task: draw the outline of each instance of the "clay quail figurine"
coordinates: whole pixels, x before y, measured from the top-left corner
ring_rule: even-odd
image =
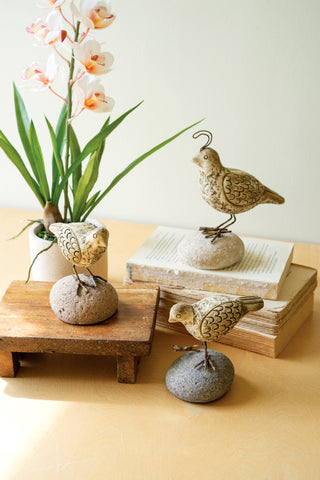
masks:
[[[204,345],[205,359],[195,366],[197,367],[203,364],[208,369],[209,363],[214,370],[214,366],[208,357],[207,348],[207,341],[216,340],[229,332],[238,322],[241,318],[249,312],[258,310],[262,308],[264,304],[263,299],[258,296],[247,296],[225,301],[227,297],[219,296],[220,295],[207,297],[191,305],[183,303],[178,303],[173,306],[170,311],[169,318],[169,323],[181,322],[192,336],[201,341],[201,345],[188,346],[186,347],[173,346],[174,351],[190,351]]]
[[[93,285],[96,286],[94,279],[102,277],[95,277],[89,269],[89,265],[96,263],[106,251],[108,244],[108,240],[109,234],[107,229],[103,228],[98,228],[91,224],[83,222],[68,223],[62,223],[58,222],[50,225],[50,231],[56,235],[59,247],[62,253],[67,260],[72,263],[73,269],[78,281],[78,293],[81,286],[85,288],[84,283],[80,279],[75,266],[85,267],[93,281]]]
[[[284,204],[284,198],[261,183],[260,181],[250,174],[240,170],[224,167],[221,163],[218,153],[213,149],[209,147],[212,140],[212,135],[210,131],[202,130],[195,133],[192,137],[197,138],[201,135],[207,136],[208,140],[205,145],[201,147],[200,152],[193,160],[200,168],[200,185],[202,198],[212,207],[217,210],[231,215],[225,222],[214,228],[202,227],[200,229],[207,238],[211,238],[212,243],[224,233],[228,232],[228,227],[235,223],[236,219],[235,215],[249,210],[262,203]]]

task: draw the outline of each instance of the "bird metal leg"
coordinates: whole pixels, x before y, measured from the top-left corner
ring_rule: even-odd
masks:
[[[203,364],[207,370],[210,365],[213,370],[215,370],[215,368],[212,361],[211,360],[208,355],[207,348],[207,342],[205,341],[200,344],[191,346],[187,346],[183,347],[182,346],[174,345],[172,347],[173,350],[177,352],[180,351],[194,351],[199,353],[202,351],[197,349],[200,348],[198,347],[204,346],[204,351],[205,357],[204,359],[193,367],[196,368]]]
[[[215,239],[220,237],[224,234],[226,233],[230,233],[230,229],[229,231],[227,227],[231,227],[230,226],[235,223],[236,219],[235,215],[232,214],[226,221],[216,227],[213,228],[209,227],[200,227],[200,229],[199,229],[205,237],[206,238],[211,238],[211,243],[214,243]]]
[[[86,269],[90,275],[93,283],[93,287],[96,288],[97,286],[96,282],[95,281],[95,277],[88,267],[86,267]]]
[[[173,345],[172,348],[175,352],[184,351],[194,351],[199,352],[198,348],[199,348],[203,345],[201,342],[201,344],[190,346],[186,346],[184,347],[176,345]]]
[[[229,215],[231,216],[225,221],[216,227],[200,227],[200,231],[203,231],[205,233],[206,230],[214,232],[219,230],[223,230],[222,226],[223,227],[225,227],[225,226],[233,217],[233,215]]]
[[[232,225],[236,222],[236,217],[233,213],[228,220],[229,221],[225,222],[225,224],[224,228],[230,227]]]
[[[94,275],[87,266],[86,269],[89,273],[90,274],[94,284],[94,287],[97,287],[97,285],[95,281],[95,279],[99,279],[104,282],[106,283],[108,281],[106,280],[100,276]]]
[[[194,368],[196,368],[200,366],[200,365],[204,365],[207,370],[209,366],[209,364],[214,371],[215,369],[215,368],[212,361],[211,360],[208,355],[207,346],[207,342],[205,341],[203,342],[204,348],[204,352],[205,356],[204,360],[203,360],[197,364],[196,364]]]
[[[82,282],[77,272],[74,263],[72,266],[78,282],[77,292],[77,296],[79,295],[80,289],[81,287],[85,289],[86,291],[87,289],[84,283],[85,282]]]

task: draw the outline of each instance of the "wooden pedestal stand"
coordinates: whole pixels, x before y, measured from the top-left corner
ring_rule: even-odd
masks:
[[[66,324],[58,319],[53,312],[49,303],[49,293],[53,283],[49,282],[30,282],[26,284],[20,281],[14,281],[9,287],[0,304],[0,377],[14,377],[19,367],[19,353],[25,352],[60,353],[99,355],[115,355],[117,359],[117,374],[119,382],[128,383],[134,383],[136,379],[137,367],[141,356],[146,356],[150,354],[155,324],[156,312],[159,299],[159,288],[152,286],[115,286],[119,297],[119,305],[118,312],[108,320],[100,324],[87,326],[78,326]]]

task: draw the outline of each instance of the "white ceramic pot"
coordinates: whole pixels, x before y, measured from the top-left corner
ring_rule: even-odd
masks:
[[[56,243],[48,250],[40,254],[33,265],[31,273],[32,275],[32,279],[36,281],[49,281],[54,282],[68,275],[73,274],[72,264],[65,259]],[[40,224],[36,224],[29,229],[29,239],[30,263],[40,251],[48,247],[52,243],[37,236],[37,232],[41,230],[42,226]],[[99,260],[99,261],[89,267],[93,274],[100,276],[106,280],[108,276],[108,249],[103,256]],[[92,219],[87,219],[87,222],[99,227],[105,227],[102,223]],[[78,273],[87,273],[85,269],[81,267],[77,267]]]

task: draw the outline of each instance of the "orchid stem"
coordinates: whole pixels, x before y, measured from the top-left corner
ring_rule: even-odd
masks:
[[[59,11],[62,17],[65,21],[66,23],[70,25],[74,32],[76,32],[76,28],[74,26],[64,15],[60,6]]]
[[[90,28],[87,28],[86,32],[82,34],[84,35],[82,37],[79,42],[80,43],[84,42],[83,41],[87,36],[90,30]]]
[[[82,109],[68,120],[69,124],[82,113],[85,109],[85,107],[82,108]]]
[[[68,101],[67,105],[68,105],[67,117],[66,136],[66,141],[65,164],[65,171],[66,173],[69,167],[70,147],[70,131],[71,127],[69,123],[69,120],[72,116],[72,80],[74,72],[74,66],[75,62],[74,53],[72,50],[72,54],[70,63],[68,85],[68,95],[67,97]],[[68,184],[66,184],[64,188],[64,221],[67,222],[67,217],[68,207],[70,206],[69,202],[68,193]],[[75,31],[74,42],[78,42],[80,27],[80,23],[78,20]]]
[[[66,99],[59,94],[50,86],[48,87],[50,91],[63,101],[67,104],[68,103]]]
[[[61,54],[58,50],[54,44],[53,47],[55,51],[68,65],[70,68],[70,61]]]
[[[86,71],[85,70],[83,71],[79,74],[71,81],[71,85],[72,85],[79,80],[85,75]]]
[[[72,45],[73,42],[70,36],[69,35],[68,33],[66,37]]]

